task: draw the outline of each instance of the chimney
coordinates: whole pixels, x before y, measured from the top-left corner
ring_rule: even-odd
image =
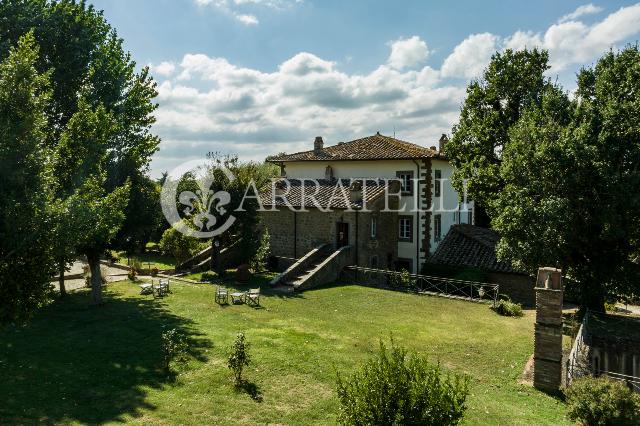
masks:
[[[562,273],[559,269],[545,267],[539,269],[535,288],[536,296],[536,318],[534,340],[534,372],[533,383],[536,388],[546,391],[557,392],[561,384],[562,368],[562,318],[563,296]]]
[[[446,134],[442,134],[441,138],[439,140],[439,151],[443,151],[443,150],[445,146],[448,142],[449,140]]]
[[[333,180],[334,176],[332,167],[328,165],[325,169],[325,179],[329,180]]]
[[[323,147],[323,140],[321,136],[316,136],[314,142],[314,152],[317,152],[322,151]]]

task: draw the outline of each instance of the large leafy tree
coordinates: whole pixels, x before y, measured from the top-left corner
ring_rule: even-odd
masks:
[[[50,189],[53,181],[48,159],[52,154],[46,143],[47,117],[45,113],[50,97],[47,74],[39,74],[35,66],[38,56],[38,48],[32,33],[26,33],[16,44],[0,64],[0,301],[0,322],[22,321],[28,318],[32,311],[46,302],[50,278],[54,272],[53,261],[50,206],[53,199]]]
[[[610,52],[604,55],[594,68],[582,70],[579,74],[575,101],[570,102],[559,90],[544,90],[541,106],[531,105],[510,132],[510,144],[504,150],[500,174],[504,187],[492,201],[493,225],[503,235],[499,247],[499,254],[532,271],[540,265],[557,265],[578,282],[578,292],[582,307],[602,311],[607,297],[639,294],[640,268],[638,257],[640,248],[640,55],[637,46],[631,46],[618,53]]]
[[[47,110],[47,143],[54,149],[64,148],[65,144],[78,149],[82,145],[96,145],[90,148],[92,156],[82,161],[77,158],[76,151],[57,156],[58,170],[64,170],[73,177],[63,179],[55,186],[56,196],[60,200],[81,195],[92,208],[103,204],[104,209],[95,210],[93,233],[81,222],[75,229],[86,231],[78,237],[76,247],[88,256],[93,271],[98,270],[99,255],[114,241],[119,229],[127,229],[130,235],[135,228],[133,215],[118,214],[108,217],[104,200],[110,200],[122,211],[130,213],[128,192],[137,192],[137,185],[147,171],[151,155],[157,150],[159,139],[149,132],[154,120],[152,113],[157,106],[151,101],[156,95],[155,85],[146,68],[138,72],[129,54],[122,48],[122,41],[100,13],[82,1],[18,0],[0,3],[0,58],[6,56],[9,48],[22,34],[32,29],[41,52],[35,61],[35,68],[41,72],[49,71],[52,94]],[[100,130],[99,143],[94,144],[92,132],[97,130],[81,124],[83,119],[92,119]],[[66,262],[69,249],[59,248],[56,252]],[[93,274],[93,286],[99,288],[100,274]],[[120,232],[121,242],[130,239],[126,232]],[[86,218],[86,211],[80,210],[76,218]],[[95,302],[100,302],[100,293],[95,290]],[[72,164],[70,168],[63,168],[68,161]],[[100,223],[98,218],[104,218],[106,222]],[[69,131],[70,122],[75,127]]]
[[[548,68],[548,52],[541,50],[532,50],[509,51],[495,53],[481,78],[470,83],[467,88],[467,97],[462,107],[459,122],[453,129],[452,139],[445,147],[446,154],[455,168],[452,180],[459,193],[464,190],[466,181],[468,194],[480,207],[486,207],[490,199],[503,188],[504,184],[499,173],[502,153],[510,142],[509,130],[519,119],[522,113],[528,106],[540,106],[543,91],[551,84],[543,75]]]

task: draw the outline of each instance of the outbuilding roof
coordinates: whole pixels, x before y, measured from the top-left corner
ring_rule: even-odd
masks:
[[[496,245],[499,240],[499,235],[493,230],[472,225],[466,224],[459,224],[452,226],[447,234],[438,246],[435,252],[430,258],[430,262],[450,266],[455,266],[474,267],[488,271],[521,274],[525,273],[514,268],[507,262],[498,261],[496,254]]]

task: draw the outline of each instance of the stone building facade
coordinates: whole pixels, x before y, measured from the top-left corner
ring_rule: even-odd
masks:
[[[321,180],[325,183],[348,179],[394,180],[398,182],[397,202],[399,211],[395,213],[383,212],[384,206],[370,212],[353,212],[346,206],[336,206],[331,213],[319,210],[306,213],[290,211],[276,215],[271,211],[261,212],[262,220],[270,231],[272,248],[280,256],[298,258],[321,243],[337,244],[338,234],[348,228],[348,244],[354,244],[354,255],[359,266],[364,266],[394,269],[405,269],[418,274],[422,266],[436,248],[451,226],[461,223],[473,223],[473,202],[461,202],[449,179],[454,169],[440,151],[448,139],[443,135],[438,149],[434,146],[429,148],[378,134],[326,147],[321,137],[316,138],[312,150],[273,157],[269,161],[280,166],[283,181],[306,180]],[[330,195],[322,190],[320,195],[327,201]],[[277,205],[277,211],[284,210],[285,206]],[[376,228],[372,237],[372,227]]]
[[[358,265],[379,268],[393,268],[397,258],[397,211],[385,211],[385,207],[394,210],[397,206],[397,200],[390,199],[386,202],[381,191],[376,196],[367,200],[366,209],[357,204],[363,199],[355,199],[354,205],[329,205],[327,197],[316,196],[321,207],[307,206],[303,210],[298,193],[288,198],[291,206],[273,205],[270,193],[263,194],[263,204],[266,210],[261,213],[262,226],[269,230],[271,251],[285,265],[301,257],[313,249],[328,243],[334,250],[346,245],[354,247],[351,251],[354,263]],[[327,186],[335,186],[338,181],[322,181]],[[354,198],[351,192],[345,197]],[[308,192],[314,192],[313,187],[309,187]]]

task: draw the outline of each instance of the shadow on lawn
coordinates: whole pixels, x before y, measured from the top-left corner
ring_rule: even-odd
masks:
[[[15,424],[56,423],[67,420],[95,424],[118,420],[125,414],[138,415],[141,409],[155,409],[146,400],[147,392],[143,387],[161,388],[172,381],[162,369],[162,332],[174,328],[180,330],[191,343],[190,354],[197,359],[204,360],[204,349],[212,345],[194,330],[191,320],[171,314],[160,301],[135,298],[116,298],[107,292],[104,306],[90,308],[88,292],[77,292],[69,295],[65,301],[54,304],[42,310],[28,327],[3,330],[0,334],[0,392],[3,397],[0,406],[1,423]]]

